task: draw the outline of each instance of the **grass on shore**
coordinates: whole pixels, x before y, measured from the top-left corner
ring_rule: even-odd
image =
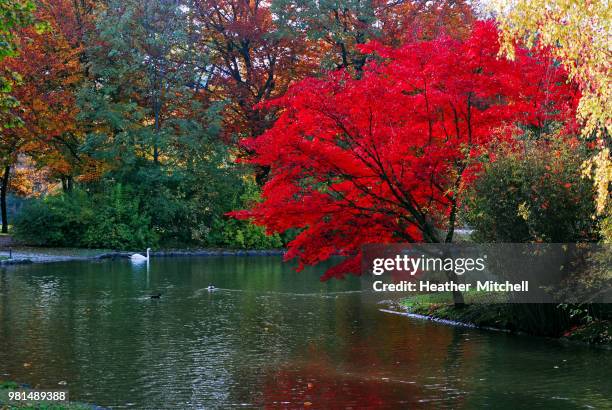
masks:
[[[548,316],[551,322],[557,321],[554,335],[545,333],[545,320],[540,316],[533,316],[530,311],[532,306],[502,303],[486,303],[493,298],[489,294],[482,292],[466,292],[464,296],[466,305],[457,307],[451,302],[451,295],[442,293],[417,295],[403,300],[400,303],[408,312],[425,316],[473,325],[480,328],[493,328],[512,332],[559,337],[569,340],[601,345],[612,345],[612,321],[608,320],[590,318],[586,320],[567,320],[567,313],[561,306],[555,305],[544,306],[544,315]],[[541,307],[533,305],[536,309],[542,311]]]

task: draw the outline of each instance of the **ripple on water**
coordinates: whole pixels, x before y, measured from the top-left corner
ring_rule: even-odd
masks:
[[[32,384],[56,389],[58,381],[65,380],[74,399],[121,408],[201,408],[237,406],[254,407],[302,407],[308,401],[316,407],[435,408],[572,408],[579,407],[612,408],[609,385],[611,352],[561,346],[546,340],[448,326],[379,311],[378,299],[361,277],[321,284],[318,275],[326,267],[297,274],[274,258],[169,258],[151,261],[149,270],[135,270],[126,261],[82,262],[35,265],[0,272],[0,375]],[[150,300],[149,295],[162,292],[161,300]],[[205,288],[212,283],[220,289],[211,293]]]

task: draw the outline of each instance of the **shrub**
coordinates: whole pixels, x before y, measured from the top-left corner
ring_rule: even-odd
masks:
[[[268,236],[264,227],[255,225],[249,221],[239,220],[222,215],[215,215],[202,238],[207,246],[235,248],[238,249],[266,249],[281,248],[286,242],[286,237],[277,233]],[[240,190],[234,189],[234,197],[226,206],[225,212],[245,207],[261,200],[260,190],[253,178],[245,178],[241,180]]]
[[[54,196],[47,196],[41,199],[35,199],[28,202],[16,218],[14,223],[13,232],[16,238],[28,244],[42,246],[82,246],[82,237],[93,219],[93,213],[89,199],[84,192],[78,191],[73,193]]]
[[[483,165],[482,171],[472,186],[466,193],[463,210],[463,218],[474,230],[472,237],[475,241],[492,242],[573,242],[597,240],[597,223],[594,219],[594,194],[592,183],[581,176],[581,165],[586,156],[586,149],[571,140],[559,139],[559,141],[526,141],[517,147],[503,146],[496,151],[492,161]]]
[[[140,209],[140,199],[133,190],[124,188],[121,184],[117,184],[106,193],[97,195],[94,208],[95,214],[83,237],[83,244],[88,247],[96,247],[118,249],[132,249],[153,246],[157,243],[158,237],[152,230],[150,217]]]
[[[217,218],[214,222],[207,239],[209,245],[213,246],[243,249],[268,249],[279,248],[283,246],[283,240],[279,234],[267,235],[264,227],[254,225],[248,221],[241,221],[229,218]]]
[[[14,232],[16,237],[27,244],[42,246],[92,247],[119,249],[130,249],[154,246],[157,242],[157,237],[151,227],[150,218],[140,211],[140,199],[130,190],[119,184],[98,194],[90,195],[81,190],[49,196],[29,201],[15,221]]]
[[[264,228],[245,221],[240,221],[224,216],[225,213],[259,200],[259,189],[252,179],[229,175],[224,178],[210,178],[208,185],[201,181],[206,178],[180,175],[165,177],[159,173],[150,172],[140,174],[140,183],[122,184],[108,179],[89,184],[89,192],[79,189],[69,192],[32,200],[17,219],[15,231],[19,239],[29,244],[48,246],[68,246],[117,249],[134,249],[160,245],[168,247],[203,246],[243,249],[257,249],[280,248],[291,235],[267,235]]]

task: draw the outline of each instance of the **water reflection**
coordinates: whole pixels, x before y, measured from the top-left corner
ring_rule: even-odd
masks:
[[[293,407],[311,403],[316,407],[393,407],[456,408],[490,407],[571,408],[579,406],[610,407],[610,352],[576,347],[567,348],[549,341],[438,325],[381,312],[376,302],[383,297],[360,290],[368,285],[358,278],[320,284],[316,271],[297,273],[274,257],[258,258],[202,258],[152,259],[149,269],[137,269],[127,261],[77,262],[14,267],[0,271],[0,375],[50,389],[65,379],[74,398],[115,407],[201,407],[242,405],[276,407]],[[157,291],[164,295],[157,301],[148,297]],[[211,293],[206,288],[211,282],[220,289]]]

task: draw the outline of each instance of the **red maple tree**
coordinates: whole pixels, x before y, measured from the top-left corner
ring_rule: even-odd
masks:
[[[315,264],[335,254],[348,256],[343,262],[328,270],[321,278],[342,277],[347,273],[359,273],[360,248],[368,243],[413,242],[452,242],[460,192],[473,176],[477,166],[475,160],[496,139],[509,139],[521,132],[520,126],[540,127],[547,122],[572,118],[577,98],[575,88],[566,82],[565,73],[545,56],[519,52],[514,62],[498,57],[498,32],[492,22],[481,22],[475,25],[470,36],[462,41],[443,36],[430,41],[417,41],[393,50],[373,41],[361,48],[372,56],[358,80],[344,71],[336,71],[323,79],[307,79],[293,86],[284,97],[266,103],[281,109],[280,117],[273,127],[256,139],[244,140],[254,154],[251,163],[271,168],[270,178],[263,188],[263,200],[249,210],[232,213],[239,218],[248,218],[272,231],[280,232],[297,227],[302,231],[289,245],[287,259],[298,258],[301,266]]]

